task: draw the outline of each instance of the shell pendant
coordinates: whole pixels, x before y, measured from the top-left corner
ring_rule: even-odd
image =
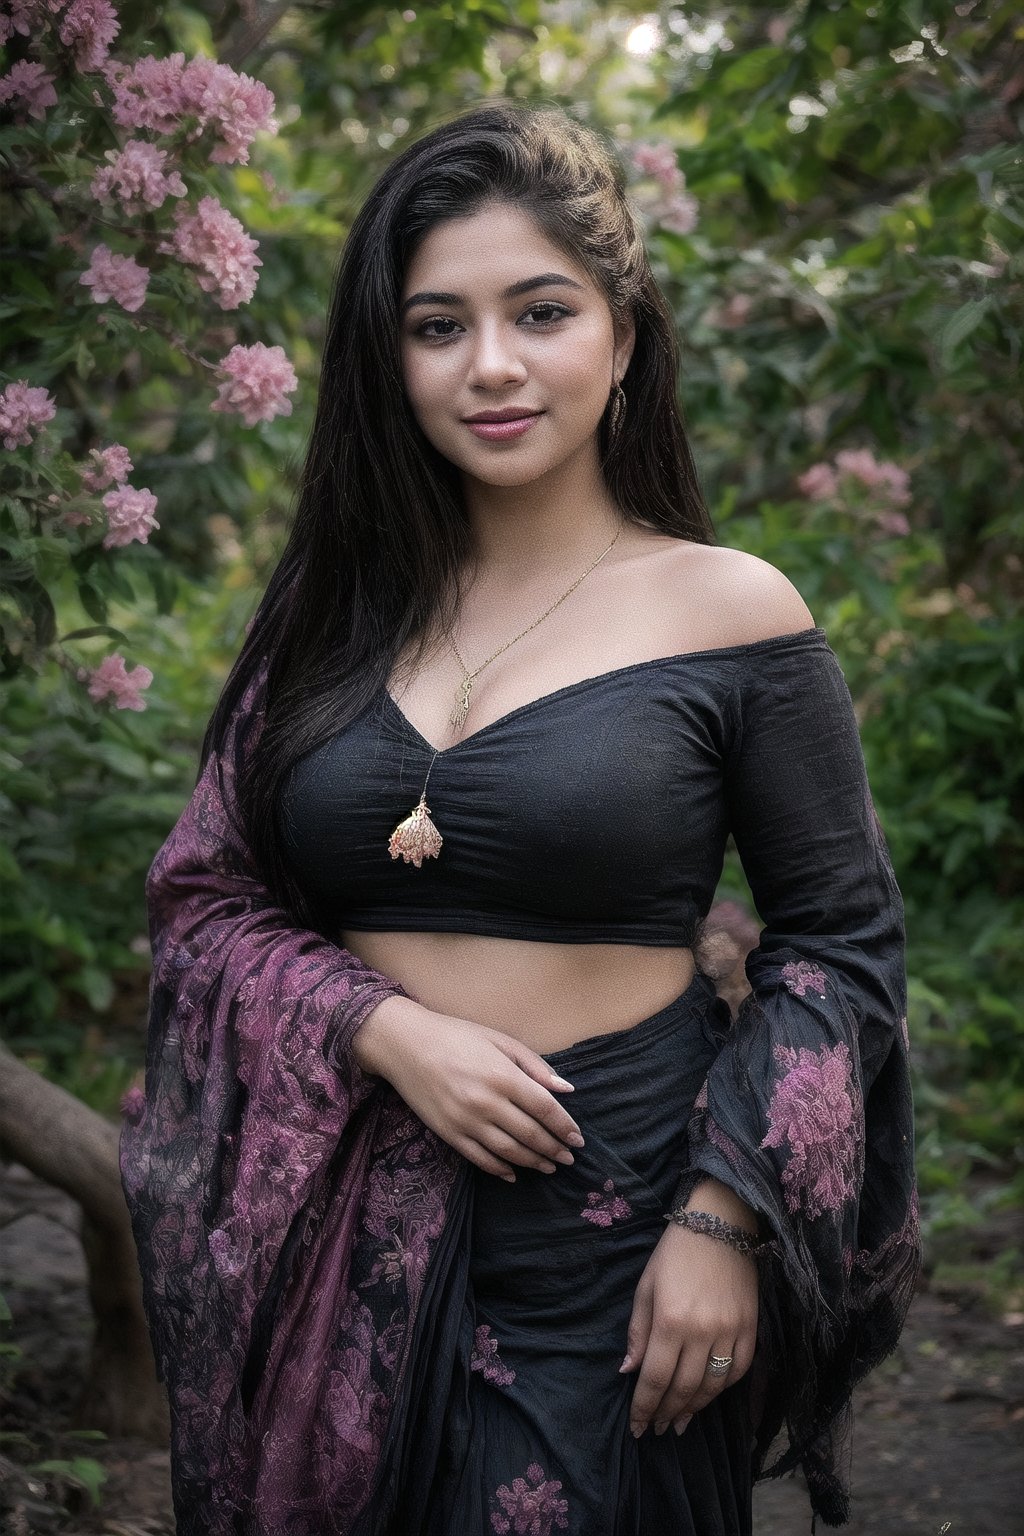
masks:
[[[421,867],[424,858],[438,856],[444,840],[431,819],[429,808],[426,803],[424,790],[417,805],[409,815],[397,824],[390,837],[388,847],[392,860],[400,857],[406,862]]]

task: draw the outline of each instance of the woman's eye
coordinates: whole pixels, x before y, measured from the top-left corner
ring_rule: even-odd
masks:
[[[417,329],[417,334],[421,335],[430,340],[441,340],[446,339],[450,332],[443,333],[441,336],[429,333],[427,327],[442,325],[452,325],[455,323],[449,319],[443,318],[435,318],[423,322]]]
[[[566,317],[571,316],[574,312],[565,306],[553,303],[540,303],[530,306],[523,316],[540,316],[525,327],[528,329],[543,329]],[[422,336],[427,340],[441,342],[451,339],[453,334],[450,329],[442,332],[432,331],[427,328],[441,326],[456,326],[456,322],[447,317],[434,317],[423,322],[417,327],[416,334]]]
[[[572,314],[572,312],[564,306],[551,303],[533,304],[526,314],[533,314],[539,312],[545,313],[556,320]],[[551,324],[551,318],[537,322],[543,324]]]

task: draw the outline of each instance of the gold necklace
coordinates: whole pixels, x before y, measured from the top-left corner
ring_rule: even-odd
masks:
[[[443,840],[431,818],[430,809],[425,800],[426,788],[434,761],[443,749],[434,749],[419,801],[410,814],[397,824],[390,837],[388,847],[392,859],[400,858],[420,868],[424,858],[439,856]],[[456,693],[456,706],[448,720],[454,729],[461,730],[468,713],[473,681],[483,669],[513,644],[531,631],[562,603],[613,547],[622,531],[622,524],[610,544],[557,601],[528,627],[494,653],[470,674],[452,639],[452,649],[465,675]]]

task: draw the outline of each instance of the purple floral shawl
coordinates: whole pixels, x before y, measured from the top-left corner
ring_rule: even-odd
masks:
[[[276,905],[257,874],[241,826],[235,789],[262,722],[265,663],[237,709],[222,754],[211,753],[190,801],[151,867],[146,888],[153,958],[145,1092],[128,1105],[121,1143],[121,1175],[133,1225],[156,1359],[172,1408],[172,1488],[179,1535],[342,1536],[367,1500],[390,1408],[401,1388],[405,1358],[428,1263],[461,1172],[458,1155],[424,1126],[384,1081],[362,1074],[350,1049],[355,1030],[378,1001],[405,990]]]

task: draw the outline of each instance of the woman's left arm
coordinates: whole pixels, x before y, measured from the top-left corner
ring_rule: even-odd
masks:
[[[638,1341],[647,1348],[631,1416],[661,1421],[695,1409],[742,1374],[753,1358],[755,1325],[761,1402],[760,1457],[785,1424],[790,1444],[773,1469],[803,1464],[814,1504],[825,1518],[845,1508],[845,1487],[838,1467],[852,1384],[896,1345],[920,1264],[906,1005],[904,909],[871,795],[853,705],[841,668],[820,629],[811,629],[739,658],[725,731],[725,787],[732,833],[764,928],[745,966],[751,987],[699,1093],[688,1129],[688,1159],[672,1206],[716,1210],[769,1240],[756,1264],[714,1237],[669,1225],[638,1288]],[[716,1380],[705,1375],[708,1351],[735,1355],[730,1375]],[[683,1347],[668,1392],[663,1384],[673,1328]]]

